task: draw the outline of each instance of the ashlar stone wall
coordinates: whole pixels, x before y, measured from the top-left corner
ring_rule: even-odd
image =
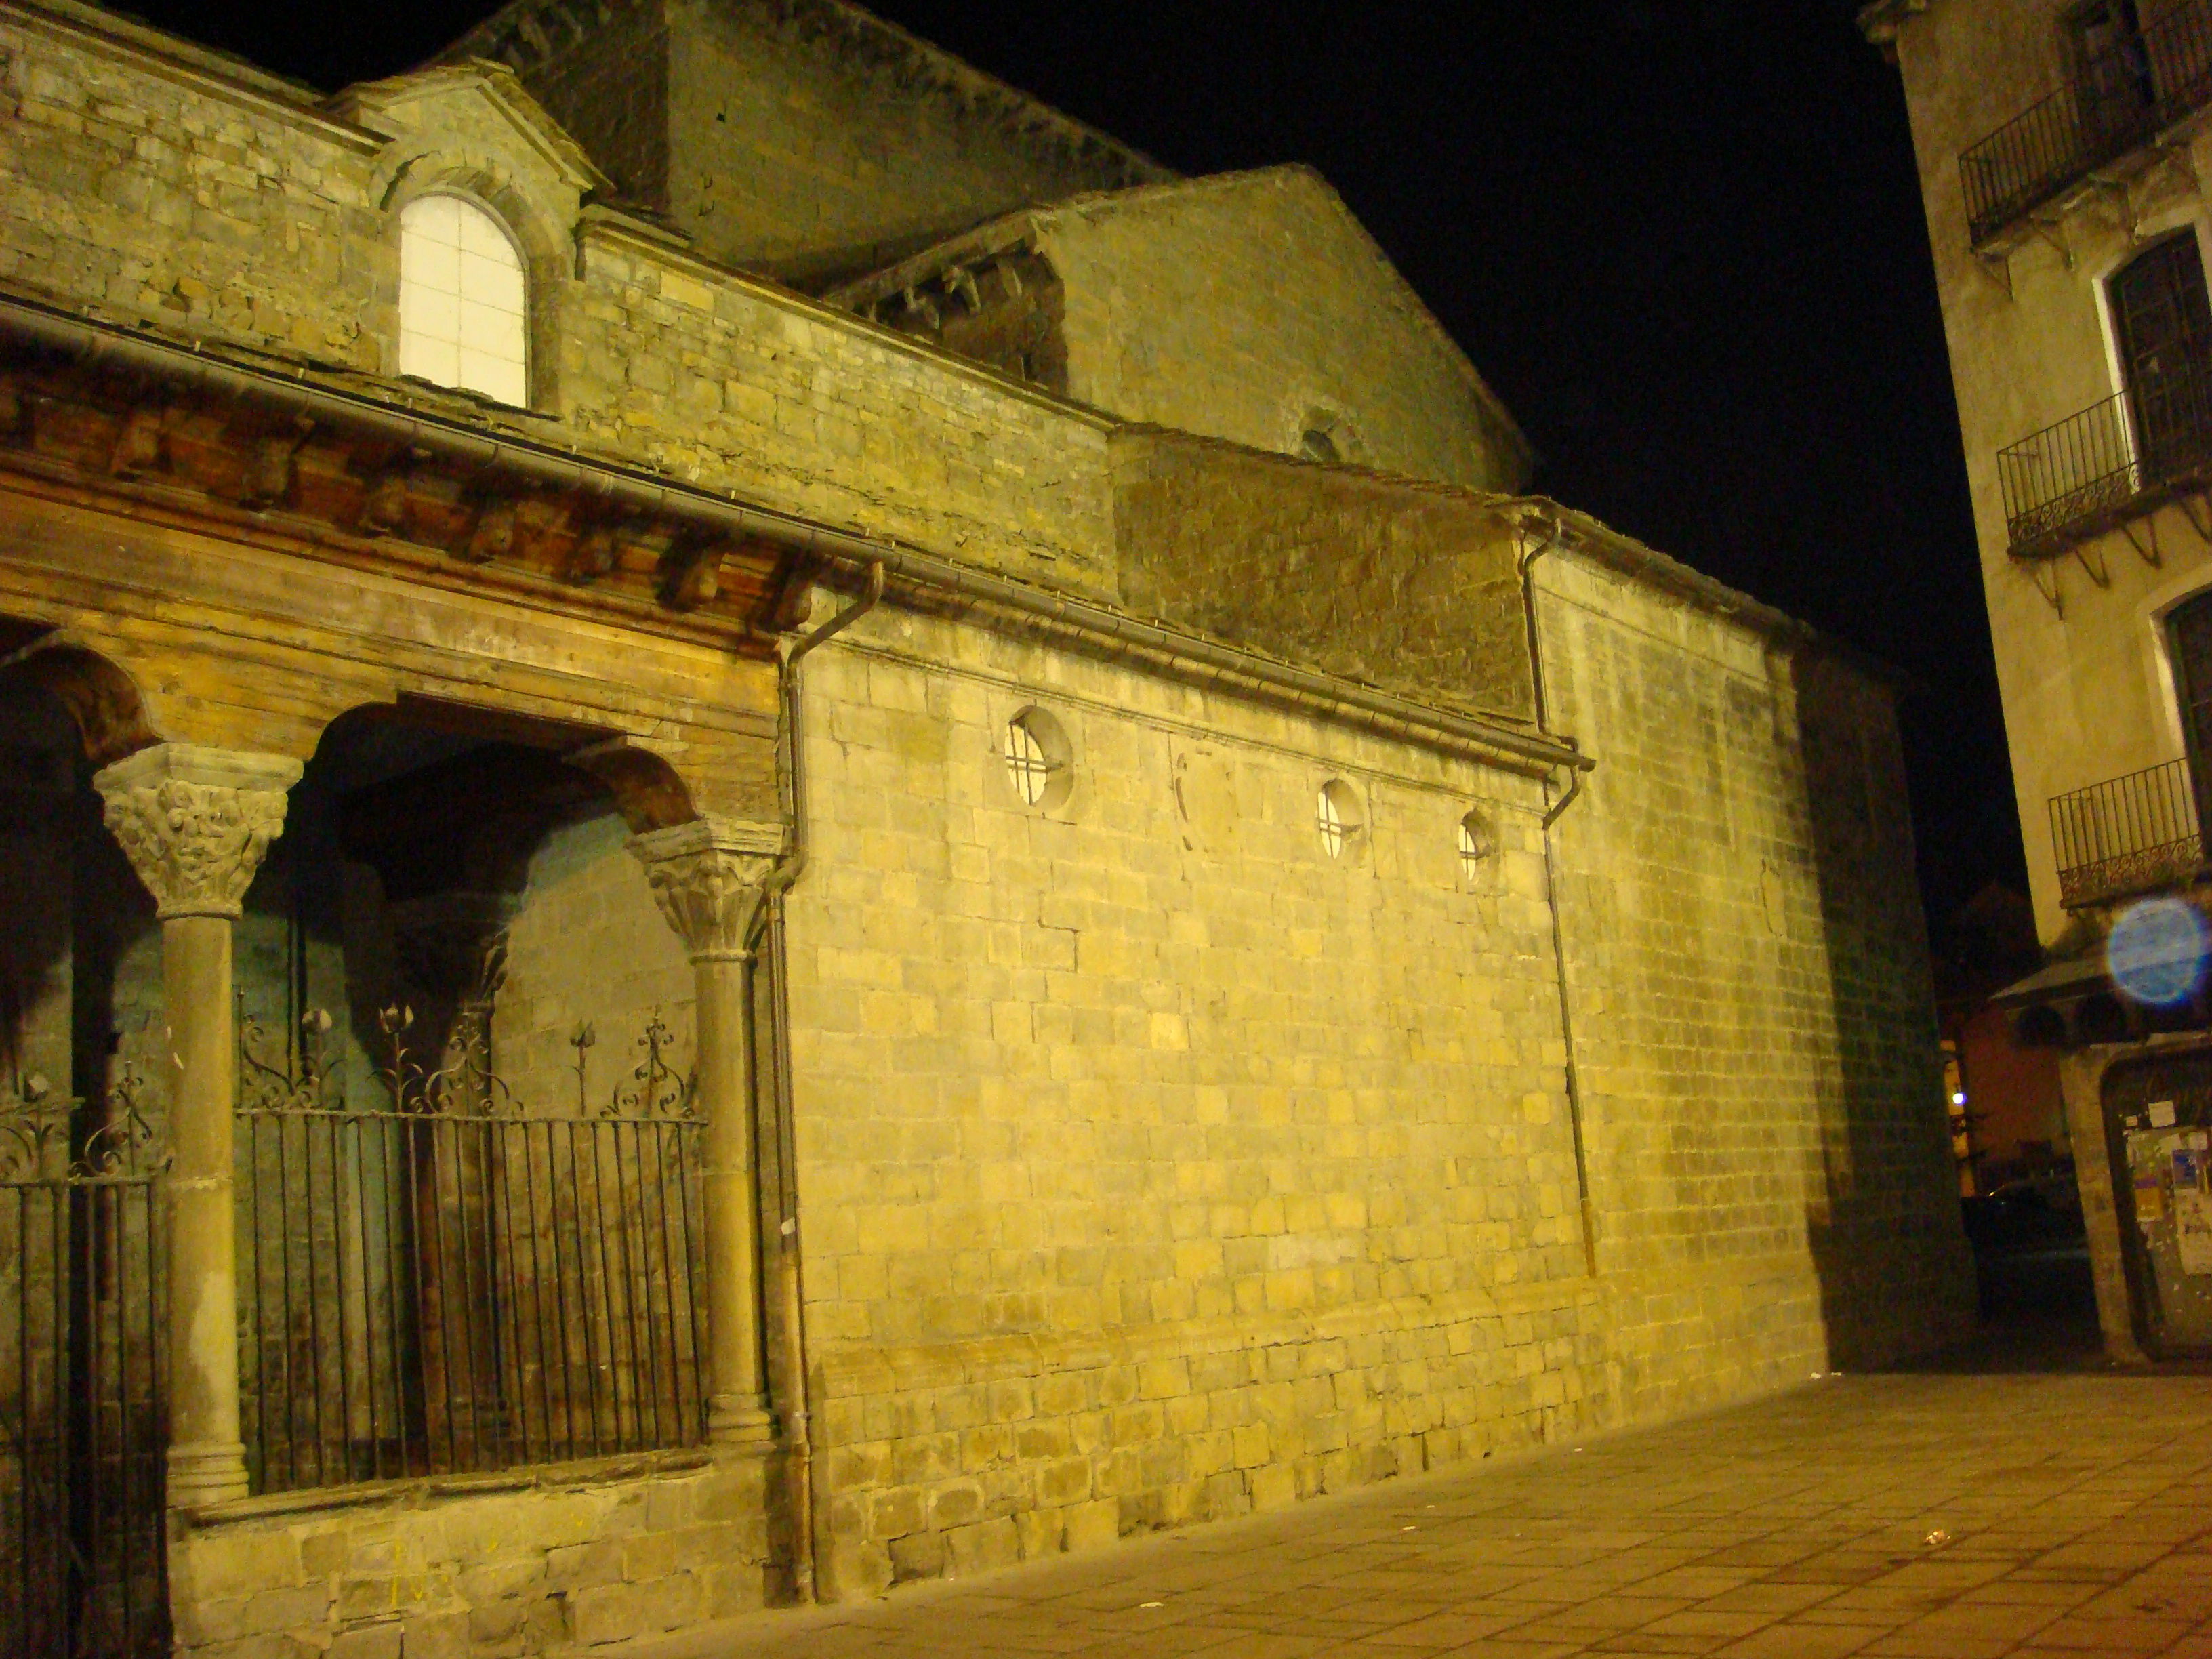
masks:
[[[633,0],[619,8],[527,0],[501,11],[456,42],[445,58],[485,57],[514,64],[534,93],[635,198],[665,212],[716,260],[804,283],[882,264],[938,237],[1016,206],[1170,174],[1158,166],[865,11],[830,0],[769,5],[759,0]]]
[[[1328,183],[1307,167],[1286,167],[1188,180],[1078,201],[1033,216],[1038,244],[1065,283],[1069,392],[1122,417],[1295,454],[1310,428],[1327,432],[1340,459],[1484,490],[1514,491],[1526,483],[1534,453],[1503,405]]]
[[[1135,609],[1206,635],[1359,681],[1407,690],[1429,699],[1524,720],[1533,717],[1533,696],[1517,568],[1518,540],[1491,498],[1358,469],[1327,466],[1147,427],[1125,429],[1114,437],[1116,533],[1125,600]]]
[[[178,1513],[172,1523],[168,1569],[179,1655],[217,1656],[317,1653],[332,1659],[411,1659],[419,1655],[523,1656],[590,1647],[733,1616],[763,1605],[767,1547],[763,1461],[686,1454],[252,1498],[222,1506],[221,1515]]]
[[[825,0],[794,6],[710,0],[669,0],[671,204],[679,222],[719,259],[801,281],[872,267],[1008,208],[1167,174],[1158,167],[875,18]]]
[[[1613,1353],[1625,1413],[1646,1415],[1928,1345],[1963,1328],[1972,1283],[1943,1144],[1940,1065],[1891,690],[1808,646],[1729,622],[1615,563],[1554,554],[1537,564],[1551,718],[1601,759],[1555,829],[1560,912],[1585,1113],[1597,1263],[1602,1276],[1651,1286],[1650,1299],[1624,1307]]]
[[[878,613],[808,665],[816,863],[792,903],[796,1129],[826,1583],[842,1595],[1262,1506],[1560,1434],[1769,1389],[1958,1328],[1971,1288],[1941,1158],[1932,1014],[1914,954],[1909,859],[1887,692],[1846,677],[1820,694],[1826,730],[1863,759],[1856,799],[1815,809],[1802,670],[1758,632],[1590,567],[1556,565],[1546,600],[1564,722],[1585,722],[1603,777],[1556,830],[1595,1228],[1595,1275],[1583,1231],[1535,782],[920,617]],[[1005,721],[1032,707],[1051,714],[1073,757],[1065,800],[1024,807],[998,754]],[[1344,860],[1323,853],[1316,794],[1332,778],[1347,785],[1361,828]],[[1832,817],[1872,813],[1859,861],[1838,860]],[[1473,811],[1498,851],[1464,867],[1455,831]]]
[[[514,112],[525,95],[488,97],[466,73],[441,71],[429,93],[396,82],[360,90],[351,104],[391,137],[319,112],[294,89],[110,16],[60,1],[0,15],[0,277],[55,301],[335,370],[385,374],[396,363],[398,198],[445,183],[494,197],[532,256],[535,416],[506,416],[473,399],[416,386],[407,394],[470,419],[665,469],[687,482],[842,526],[878,532],[987,566],[1109,598],[1114,589],[1106,421],[789,291],[704,264],[681,239],[577,202],[584,184],[548,160],[548,132]]]
[[[794,902],[792,965],[799,1170],[821,1431],[830,1486],[825,1565],[840,1595],[1250,1507],[1465,1453],[1463,1437],[1530,1431],[1566,1395],[1500,1296],[1583,1271],[1527,781],[1419,755],[1100,666],[902,617],[810,668],[817,871]],[[1040,814],[1016,799],[998,750],[1004,721],[1035,702],[1062,725],[1076,759],[1066,801]],[[1347,781],[1373,827],[1334,862],[1317,837],[1315,792],[1333,775]],[[1455,826],[1478,799],[1497,817],[1505,851],[1477,887],[1458,881]]]
[[[654,904],[641,865],[625,850],[629,831],[618,816],[611,811],[555,830],[532,859],[527,885],[508,934],[506,979],[494,1008],[491,1038],[498,1073],[526,1110],[566,1115],[578,1110],[575,1034],[588,1024],[595,1039],[586,1057],[586,1110],[603,1110],[643,1054],[637,1042],[657,1017],[669,1030],[669,1063],[684,1075],[693,1055],[693,976],[680,941]]]

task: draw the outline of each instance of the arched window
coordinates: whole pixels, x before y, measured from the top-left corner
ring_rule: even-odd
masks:
[[[2148,247],[2113,274],[2106,285],[2143,489],[2181,477],[2203,465],[2212,444],[2212,301],[2209,301],[2203,260],[2195,231],[2186,229]]]
[[[433,193],[408,203],[400,214],[401,240],[399,373],[475,393],[520,406],[528,402],[526,277],[520,253],[503,228],[489,214],[458,197]]]

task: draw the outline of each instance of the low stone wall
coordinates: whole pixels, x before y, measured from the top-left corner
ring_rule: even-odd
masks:
[[[768,1548],[763,1456],[720,1458],[703,1452],[573,1463],[492,1474],[366,1485],[251,1498],[172,1515],[169,1566],[176,1653],[214,1659],[284,1659],[310,1652],[337,1659],[488,1659],[589,1647],[745,1613],[763,1605]]]

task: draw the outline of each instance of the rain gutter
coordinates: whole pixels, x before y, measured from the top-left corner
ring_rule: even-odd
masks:
[[[311,381],[304,367],[289,374],[218,358],[203,349],[76,314],[18,295],[0,294],[0,329],[94,365],[106,364],[190,383],[220,397],[276,401],[294,410],[551,487],[590,495],[640,513],[672,515],[799,550],[859,572],[878,562],[894,580],[1000,609],[1128,651],[1200,684],[1243,684],[1317,709],[1343,722],[1452,752],[1586,772],[1596,763],[1570,743],[1541,732],[1435,707],[1369,685],[1292,665],[872,537],[824,527],[641,468],[516,434],[491,433],[451,416],[404,409],[362,394]]]

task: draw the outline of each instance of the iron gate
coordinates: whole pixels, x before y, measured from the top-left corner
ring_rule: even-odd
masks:
[[[155,1311],[161,1304],[158,1169],[128,1074],[104,1103],[53,1097],[35,1078],[0,1106],[0,1654],[40,1659],[131,1659],[167,1651],[163,1541],[161,1374]]]

